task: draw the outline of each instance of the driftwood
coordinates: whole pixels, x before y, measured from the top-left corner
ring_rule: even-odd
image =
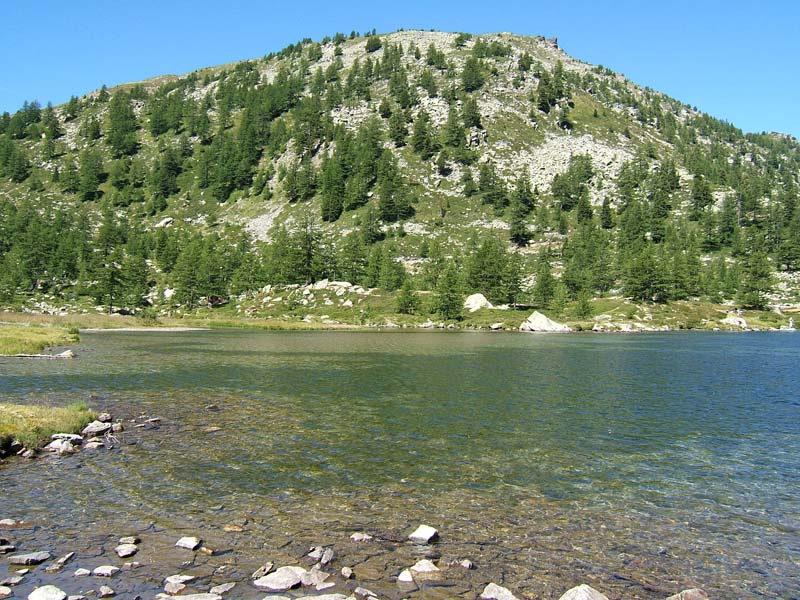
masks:
[[[50,355],[52,354],[20,354],[8,355],[7,358],[22,358],[45,359],[71,359],[76,357],[75,353],[70,350],[66,350],[58,354]]]

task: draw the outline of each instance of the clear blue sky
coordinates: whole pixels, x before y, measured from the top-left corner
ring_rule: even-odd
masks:
[[[110,86],[168,73],[181,74],[201,67],[261,56],[307,36],[317,40],[334,32],[367,31],[374,27],[380,32],[417,28],[480,33],[501,31],[558,37],[562,47],[572,56],[622,72],[637,83],[655,88],[749,131],[781,131],[800,137],[800,3],[795,0],[737,0],[611,1],[499,1],[407,0],[399,3],[326,1],[160,0],[119,1],[115,0],[5,0],[0,7],[0,111],[16,111],[25,99],[58,104],[106,84]]]

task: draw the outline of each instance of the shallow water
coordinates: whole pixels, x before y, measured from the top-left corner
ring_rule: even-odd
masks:
[[[101,582],[72,579],[74,567],[121,563],[112,552],[118,536],[142,531],[141,569],[117,576],[110,584],[120,593],[158,592],[161,577],[188,569],[206,584],[245,579],[264,560],[296,565],[312,545],[333,545],[338,555],[330,569],[356,565],[357,581],[386,597],[474,597],[489,580],[505,585],[523,597],[552,598],[583,581],[614,598],[661,598],[690,586],[704,587],[713,598],[800,598],[800,373],[800,336],[786,333],[545,336],[512,334],[332,332],[84,333],[77,361],[0,361],[0,394],[6,401],[66,403],[96,395],[91,404],[129,420],[144,414],[164,419],[158,428],[127,428],[118,449],[0,466],[0,517],[25,518],[32,526],[3,533],[25,550],[77,551],[78,556],[59,576],[34,571],[14,593],[24,598],[36,582],[57,582],[70,594]],[[469,557],[479,568],[468,572],[454,567],[418,590],[400,589],[392,577],[418,559],[421,551],[446,560]],[[439,528],[443,539],[434,548],[420,549],[400,542],[422,521]],[[171,547],[179,536],[200,534],[219,554],[209,557],[190,553]],[[356,546],[347,537],[361,529],[383,540]],[[242,582],[232,597],[263,597]]]

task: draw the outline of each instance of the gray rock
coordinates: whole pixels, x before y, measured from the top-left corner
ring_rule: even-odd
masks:
[[[45,568],[46,572],[51,573],[59,571],[75,556],[75,552],[70,552],[60,557],[55,563]]]
[[[419,561],[414,565],[410,567],[410,571],[417,573],[428,573],[437,572],[441,570],[428,559],[424,559]]]
[[[83,443],[83,439],[81,435],[66,433],[56,433],[51,436],[51,440],[64,440],[68,441],[74,445],[79,445]]]
[[[355,595],[367,598],[372,597],[377,597],[376,593],[366,588],[360,586],[355,588],[354,593]]]
[[[39,587],[33,590],[28,596],[28,600],[66,600],[67,594],[60,589],[52,585],[44,585],[46,586]]]
[[[115,433],[120,433],[124,431],[124,427],[122,423],[117,422],[112,424],[112,432]]]
[[[312,548],[310,552],[306,555],[310,558],[317,560],[321,558],[325,550],[324,547],[318,546]]]
[[[52,555],[46,551],[35,552],[26,554],[14,555],[8,558],[8,563],[15,565],[36,565],[52,558]]]
[[[348,597],[342,594],[323,594],[319,595],[301,596],[295,600],[348,600]],[[263,600],[267,600],[267,598],[274,598],[269,596]]]
[[[572,588],[562,595],[558,600],[609,600],[606,596],[593,588],[585,584],[580,585]]]
[[[174,546],[191,550],[195,550],[201,546],[202,540],[196,537],[181,537]]]
[[[0,554],[5,554],[7,553],[16,551],[16,547],[14,545],[6,544],[2,544],[4,545],[0,545]]]
[[[404,569],[398,576],[398,581],[404,583],[413,583],[413,575],[409,569]]]
[[[126,536],[119,539],[119,544],[138,544],[142,541],[141,540],[138,536]]]
[[[341,568],[341,576],[345,579],[349,579],[353,577],[353,572],[352,568],[346,566]]]
[[[0,598],[4,598],[11,595],[12,591],[10,587],[2,585],[0,585]]]
[[[511,591],[503,587],[490,582],[484,589],[479,598],[482,600],[518,600]]]
[[[86,596],[82,595],[69,595],[67,599],[68,600],[86,600]]]
[[[121,558],[126,558],[135,555],[138,551],[138,547],[134,544],[119,544],[115,549],[116,554]]]
[[[438,539],[438,532],[435,528],[422,524],[413,533],[409,535],[409,540],[416,543],[428,543]]]
[[[112,422],[113,418],[112,418],[111,414],[107,413],[108,412],[103,412],[98,415],[96,420],[102,423],[108,423]]]
[[[72,574],[76,577],[82,577],[87,576],[91,574],[91,571],[87,569],[83,568],[79,568]]]
[[[188,594],[180,596],[181,600],[222,600],[222,596],[212,593],[199,593],[197,594]]]
[[[105,423],[95,420],[87,425],[81,432],[83,436],[92,436],[103,435],[111,430],[111,423]]]
[[[256,587],[273,591],[285,591],[297,586],[301,583],[301,579],[306,570],[300,567],[288,566],[278,568],[275,572],[269,574],[254,581]]]
[[[316,568],[312,568],[310,571],[306,571],[301,576],[301,583],[305,586],[317,586],[324,583],[330,576],[328,573],[325,573]]]
[[[215,594],[223,595],[233,589],[237,584],[233,582],[228,583],[224,583],[210,588],[210,593]]]
[[[187,587],[184,583],[171,582],[167,582],[164,586],[164,591],[170,595],[174,595],[178,594],[182,591]]]
[[[175,584],[183,584],[191,582],[195,580],[195,576],[178,574],[176,575],[172,575],[165,578],[164,582],[168,584],[170,583]]]
[[[7,586],[12,587],[17,585],[23,581],[23,576],[12,576],[0,581],[0,586]]]
[[[327,548],[323,553],[322,557],[320,558],[320,562],[322,565],[326,565],[332,561],[334,556],[334,552],[332,548]]]
[[[274,566],[273,562],[267,562],[254,572],[251,576],[252,579],[259,579],[271,572]]]
[[[62,439],[56,439],[47,444],[44,449],[50,452],[56,453],[61,456],[75,453],[76,449],[74,445],[70,441]]]
[[[697,588],[693,588],[682,591],[675,595],[670,596],[667,600],[708,600],[709,598],[705,591]]]
[[[121,570],[117,567],[112,565],[103,565],[94,569],[91,573],[95,576],[107,577],[111,577],[115,574]]]
[[[115,596],[115,591],[108,586],[103,585],[99,589],[98,596],[102,598],[111,597]]]
[[[373,540],[373,536],[363,532],[356,532],[351,535],[350,538],[352,541],[357,543],[362,542],[367,542]]]

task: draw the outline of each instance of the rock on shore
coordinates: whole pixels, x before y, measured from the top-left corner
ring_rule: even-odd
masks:
[[[519,330],[525,332],[551,332],[555,333],[570,332],[573,331],[569,326],[555,322],[537,311],[535,311],[520,325]]]

